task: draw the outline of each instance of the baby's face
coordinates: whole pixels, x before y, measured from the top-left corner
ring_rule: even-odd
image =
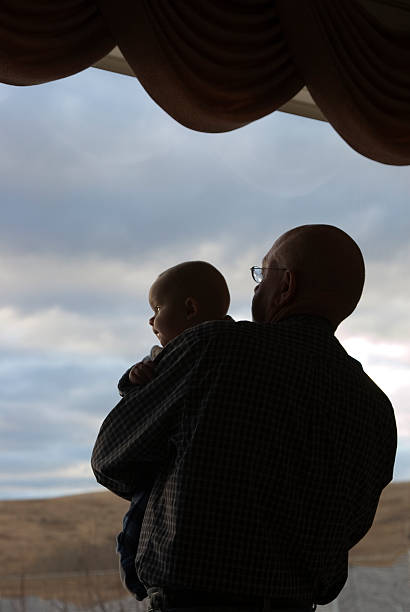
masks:
[[[166,291],[163,283],[158,279],[152,286],[149,293],[149,302],[154,313],[149,322],[161,345],[164,346],[186,329],[193,324],[187,319],[184,302],[182,298],[172,294],[172,292]]]

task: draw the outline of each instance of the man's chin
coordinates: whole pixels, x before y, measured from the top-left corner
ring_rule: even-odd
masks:
[[[252,313],[252,321],[256,323],[262,323],[263,321],[263,320],[260,315],[254,307],[252,305],[251,315]]]
[[[255,297],[253,298],[251,307],[252,321],[256,323],[262,323],[263,321],[263,317],[262,317],[258,307],[258,303],[256,299],[256,294],[255,292]]]

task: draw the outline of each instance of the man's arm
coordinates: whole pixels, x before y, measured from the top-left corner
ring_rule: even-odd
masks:
[[[191,384],[192,378],[199,362],[202,342],[193,331],[174,342],[159,358],[155,378],[144,386],[137,385],[134,390],[128,391],[126,395],[107,416],[102,425],[93,449],[91,465],[98,482],[118,495],[127,499],[131,499],[133,492],[142,485],[151,464],[165,463],[170,454],[173,444],[172,440],[187,391]]]
[[[393,480],[394,465],[397,446],[397,432],[393,408],[389,400],[380,389],[376,387],[378,392],[384,399],[384,405],[382,410],[374,410],[372,417],[372,422],[368,424],[367,433],[372,442],[373,454],[372,460],[367,465],[367,470],[363,473],[356,469],[355,482],[356,489],[354,497],[356,503],[352,508],[352,514],[349,523],[349,549],[356,545],[366,534],[372,526],[382,491]],[[371,385],[375,386],[374,382],[365,374]],[[365,465],[362,461],[361,465]]]
[[[120,379],[117,386],[118,390],[120,396],[123,397],[130,391],[134,389],[135,391],[135,389],[129,378],[129,374],[133,366],[129,367]]]

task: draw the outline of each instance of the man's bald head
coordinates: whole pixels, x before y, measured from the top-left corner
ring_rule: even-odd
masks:
[[[329,225],[305,225],[294,228],[279,237],[265,257],[262,266],[268,268],[264,273],[264,279],[255,292],[253,308],[255,320],[277,320],[291,314],[301,313],[314,314],[327,318],[335,328],[348,316],[353,312],[361,296],[364,282],[364,261],[359,247],[351,237],[339,228]]]

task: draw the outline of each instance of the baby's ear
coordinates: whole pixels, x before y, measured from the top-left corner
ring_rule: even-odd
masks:
[[[185,311],[187,320],[189,320],[195,318],[199,311],[199,306],[198,302],[195,298],[191,297],[187,297],[185,301]]]

